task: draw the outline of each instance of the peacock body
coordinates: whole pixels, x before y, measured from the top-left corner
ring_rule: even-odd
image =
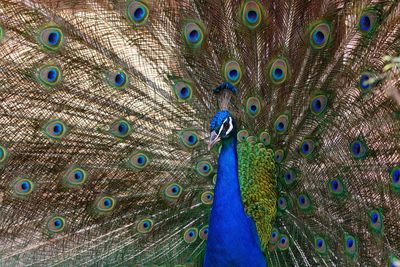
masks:
[[[396,69],[400,47],[400,2],[396,0],[287,0],[216,0],[40,1],[1,0],[0,9],[0,266],[383,266],[400,266],[400,111],[396,96],[400,81],[398,73],[382,74],[382,70]]]

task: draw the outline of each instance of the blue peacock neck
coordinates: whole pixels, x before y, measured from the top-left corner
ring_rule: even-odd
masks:
[[[218,159],[217,180],[214,192],[214,199],[211,212],[209,227],[209,231],[204,266],[266,266],[265,258],[261,252],[259,244],[259,240],[254,222],[246,215],[241,197],[238,173],[238,163],[236,133],[232,133],[232,137],[222,141],[222,148]]]

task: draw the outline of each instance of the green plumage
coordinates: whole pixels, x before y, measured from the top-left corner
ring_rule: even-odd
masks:
[[[210,210],[218,195],[214,194],[219,148],[207,149],[210,120],[221,107],[228,109],[240,130],[237,134],[241,195],[247,214],[255,221],[262,249],[270,266],[381,266],[400,263],[400,113],[399,100],[400,5],[399,1],[337,0],[253,0],[149,0],[25,1],[3,0],[0,4],[0,266],[201,266],[207,241]],[[227,95],[217,98],[212,90],[224,81],[234,83],[238,92],[228,100]]]

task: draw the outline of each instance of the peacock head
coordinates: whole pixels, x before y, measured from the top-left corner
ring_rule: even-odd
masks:
[[[208,146],[209,151],[210,150],[212,146],[219,142],[221,140],[227,140],[231,138],[231,137],[235,137],[236,131],[236,124],[234,120],[230,114],[227,110],[224,110],[217,112],[212,119],[210,125],[210,130],[211,134],[210,139]]]

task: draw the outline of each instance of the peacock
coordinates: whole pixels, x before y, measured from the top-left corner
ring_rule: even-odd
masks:
[[[358,266],[400,266],[400,57],[400,0],[98,0],[68,1],[35,0],[0,0],[0,266]]]

